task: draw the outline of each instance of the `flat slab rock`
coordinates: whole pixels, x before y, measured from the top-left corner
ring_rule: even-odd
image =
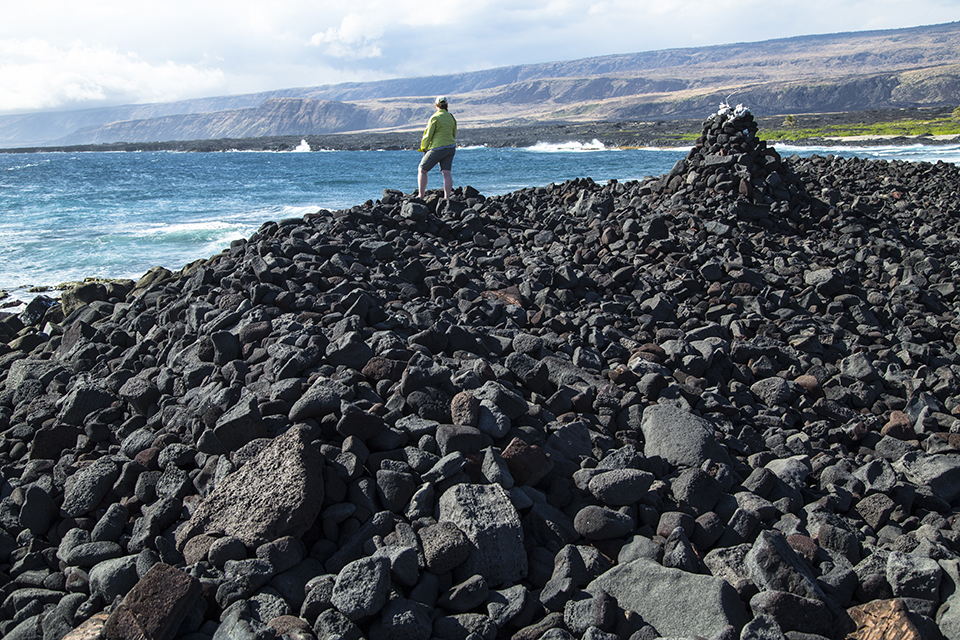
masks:
[[[634,611],[646,622],[650,624],[664,637],[715,637],[730,626],[740,630],[750,618],[736,591],[727,581],[720,578],[664,567],[654,560],[641,558],[613,568],[592,581],[587,588],[589,593],[605,592],[616,600],[622,609]]]

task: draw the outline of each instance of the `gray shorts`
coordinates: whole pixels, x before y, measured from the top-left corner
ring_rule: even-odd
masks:
[[[420,170],[427,172],[439,163],[440,167],[442,171],[451,171],[453,159],[456,149],[455,145],[449,145],[428,150],[424,155],[419,165]]]

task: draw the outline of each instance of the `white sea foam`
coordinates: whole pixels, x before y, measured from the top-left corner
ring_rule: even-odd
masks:
[[[882,160],[894,159],[898,160],[934,163],[938,161],[960,164],[960,145],[955,144],[945,145],[926,145],[922,144],[906,145],[860,146],[806,146],[782,144],[774,144],[777,151],[783,155],[797,154],[804,155],[832,155],[846,157],[854,156],[867,159]]]
[[[525,149],[529,151],[552,153],[563,152],[581,152],[594,151],[617,150],[615,147],[608,147],[597,139],[587,143],[578,142],[574,141],[562,143],[553,143],[539,142],[532,146]]]
[[[691,150],[692,146],[682,146],[678,147],[640,147],[636,149],[643,151],[670,152],[687,153]]]

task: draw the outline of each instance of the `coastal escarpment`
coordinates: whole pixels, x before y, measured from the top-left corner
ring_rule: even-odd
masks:
[[[158,267],[132,286],[89,284],[0,321],[0,470],[0,630],[6,638],[62,638],[80,626],[108,638],[612,638],[958,637],[960,633],[960,365],[956,292],[960,173],[954,165],[783,157],[758,139],[750,112],[726,107],[706,121],[696,146],[665,176],[601,185],[587,178],[490,197],[462,187],[452,200],[418,199],[388,188],[377,202],[264,224],[255,235],[175,273]]]

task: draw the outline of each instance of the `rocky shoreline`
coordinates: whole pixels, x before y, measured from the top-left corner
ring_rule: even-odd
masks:
[[[757,139],[757,123],[749,112],[729,110],[707,119],[695,147],[666,176],[600,186],[587,178],[490,197],[462,187],[451,201],[387,190],[380,201],[264,224],[255,235],[175,273],[157,267],[134,283],[89,283],[65,292],[59,301],[39,296],[20,315],[0,314],[0,634],[6,640],[102,638],[212,639],[267,638],[595,640],[701,637],[713,639],[960,638],[960,319],[957,315],[960,173],[956,165],[784,157]]]
[[[589,144],[596,140],[609,147],[628,148],[646,147],[663,148],[691,146],[702,129],[703,119],[673,119],[650,121],[607,121],[534,124],[519,126],[461,126],[458,138],[459,146],[528,147],[541,143],[552,144],[576,143]],[[420,130],[401,131],[374,131],[320,135],[263,137],[140,143],[124,143],[0,149],[4,153],[111,151],[161,151],[197,152],[248,151],[293,151],[305,139],[313,150],[392,150],[415,149],[419,143]],[[797,122],[808,128],[893,122],[908,115],[914,117],[944,117],[950,111],[941,108],[902,110],[877,109],[872,111],[807,114],[796,117]],[[931,136],[894,137],[873,138],[853,137],[809,138],[788,142],[792,145],[821,145],[834,146],[875,144],[892,145],[924,144],[929,145],[955,144],[960,141],[960,135],[946,140]],[[766,116],[754,119],[762,129],[782,129],[784,116]]]

